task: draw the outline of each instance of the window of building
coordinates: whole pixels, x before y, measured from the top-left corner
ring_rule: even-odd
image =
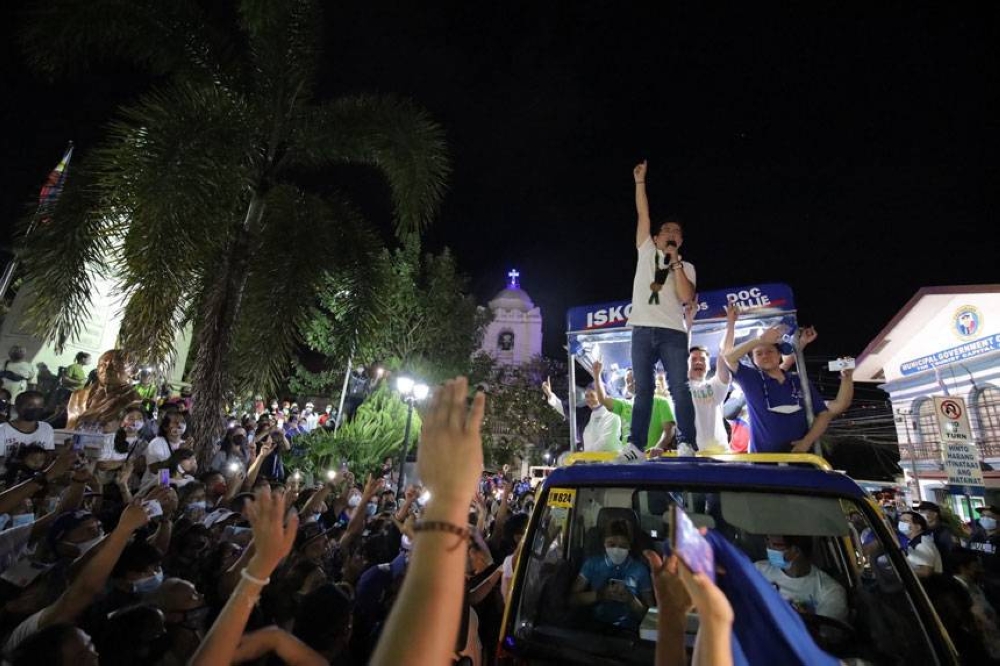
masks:
[[[939,427],[935,412],[933,400],[928,399],[920,402],[918,414],[918,435],[917,458],[939,458],[941,454],[941,448]]]
[[[995,456],[1000,455],[1000,388],[993,386],[987,386],[974,390],[970,396],[969,407],[972,417],[973,436],[976,442],[986,456]]]

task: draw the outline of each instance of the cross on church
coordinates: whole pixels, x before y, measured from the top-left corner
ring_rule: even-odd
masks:
[[[506,274],[509,278],[509,288],[517,289],[519,288],[518,279],[520,277],[520,273],[515,269],[513,269]]]

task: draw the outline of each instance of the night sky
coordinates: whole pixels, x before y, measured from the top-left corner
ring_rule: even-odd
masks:
[[[452,247],[482,303],[503,287],[506,270],[519,268],[523,286],[545,313],[545,352],[561,357],[567,307],[629,297],[635,258],[632,166],[648,158],[652,217],[677,212],[687,223],[683,257],[696,265],[700,290],[770,281],[787,282],[795,292],[802,323],[815,325],[821,335],[812,352],[820,356],[858,354],[921,286],[997,282],[997,208],[990,182],[997,183],[997,9],[914,8],[910,2],[875,9],[872,3],[805,3],[771,14],[754,7],[678,9],[608,1],[471,3],[439,0],[422,7],[373,1],[328,2],[328,56],[320,85],[324,97],[360,91],[410,95],[446,127],[455,171],[439,216],[425,237],[429,248]],[[29,202],[71,138],[84,150],[97,140],[100,124],[146,83],[141,73],[122,67],[102,69],[84,78],[50,85],[28,75],[4,20],[0,212],[6,229]],[[387,190],[368,172],[348,180],[372,220],[388,231]]]

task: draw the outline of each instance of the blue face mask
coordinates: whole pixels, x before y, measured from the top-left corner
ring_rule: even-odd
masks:
[[[997,523],[996,518],[985,516],[983,516],[979,518],[980,525],[986,530],[992,531],[992,530],[996,529]]]
[[[138,594],[147,594],[157,590],[162,584],[164,577],[162,570],[158,570],[155,574],[144,578],[135,580],[132,584],[134,592]]]
[[[899,521],[897,527],[899,532],[904,535],[908,535],[911,531],[911,524],[903,521]]]
[[[16,527],[31,524],[35,522],[35,517],[34,513],[28,512],[30,513],[16,514],[11,517],[11,527]]]
[[[791,565],[791,563],[785,560],[783,551],[767,548],[767,554],[769,563],[773,566],[783,571],[787,570]]]

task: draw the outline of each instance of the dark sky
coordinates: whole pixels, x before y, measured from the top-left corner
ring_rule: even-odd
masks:
[[[600,1],[478,3],[474,2],[394,3],[351,0],[329,4],[328,58],[321,85],[324,96],[368,90],[412,96],[446,127],[455,171],[439,218],[426,235],[430,247],[451,246],[482,302],[503,287],[504,272],[517,266],[524,287],[545,312],[545,352],[560,356],[567,307],[629,297],[635,258],[632,166],[645,157],[653,217],[675,211],[687,222],[683,256],[696,265],[700,290],[771,281],[787,282],[795,292],[801,322],[815,324],[821,335],[813,351],[820,355],[857,354],[921,286],[997,282],[998,219],[992,187],[997,181],[997,10],[951,6],[923,9],[904,3],[805,3],[770,14],[755,6],[654,9],[639,3]],[[71,137],[82,149],[91,144],[116,104],[141,87],[142,77],[122,67],[70,83],[48,85],[28,75],[14,46],[4,38],[0,210],[6,225],[31,198]],[[357,194],[376,223],[387,224],[382,190],[362,187]]]

